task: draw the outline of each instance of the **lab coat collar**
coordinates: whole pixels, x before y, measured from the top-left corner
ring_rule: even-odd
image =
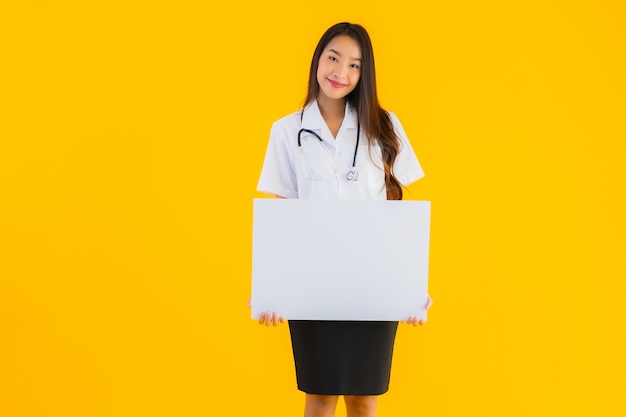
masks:
[[[304,113],[302,119],[302,128],[315,130],[316,129],[320,129],[327,128],[326,122],[324,120],[319,109],[317,101],[315,100],[303,109]],[[358,125],[358,118],[357,111],[348,103],[346,103],[344,119],[343,122],[342,127],[356,129]]]

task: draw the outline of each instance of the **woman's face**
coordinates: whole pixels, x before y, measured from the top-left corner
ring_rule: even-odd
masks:
[[[361,72],[361,53],[359,45],[352,37],[345,35],[339,35],[331,40],[324,50],[320,58],[317,73],[317,78],[320,88],[320,93],[331,99],[342,99],[355,89],[359,81]]]

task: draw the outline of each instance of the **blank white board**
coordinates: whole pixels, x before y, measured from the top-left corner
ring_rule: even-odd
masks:
[[[252,318],[257,318],[263,311],[276,311],[286,319],[297,320],[353,320],[386,321],[404,320],[413,315],[426,320],[425,304],[428,296],[428,266],[430,223],[430,201],[362,201],[275,199],[254,199],[253,223],[252,298]]]

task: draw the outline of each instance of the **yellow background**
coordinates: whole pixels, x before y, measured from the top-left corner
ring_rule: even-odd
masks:
[[[626,416],[626,246],[624,161],[626,154],[626,7],[622,1],[433,1],[293,2],[119,1],[3,1],[0,11],[0,416],[300,416],[304,395],[296,390],[287,326],[267,330],[249,320],[252,201],[272,122],[302,105],[311,54],[325,28],[341,20],[359,22],[369,30],[375,47],[381,103],[399,116],[427,175],[409,189],[407,198],[433,201],[430,290],[435,302],[425,328],[399,328],[390,391],[380,399],[380,416]]]

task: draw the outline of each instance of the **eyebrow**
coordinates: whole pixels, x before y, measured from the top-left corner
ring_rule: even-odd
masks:
[[[329,51],[334,53],[339,56],[342,57],[342,54],[340,53],[336,50],[331,48]],[[363,61],[362,60],[361,58],[351,57],[351,59],[359,61]]]

